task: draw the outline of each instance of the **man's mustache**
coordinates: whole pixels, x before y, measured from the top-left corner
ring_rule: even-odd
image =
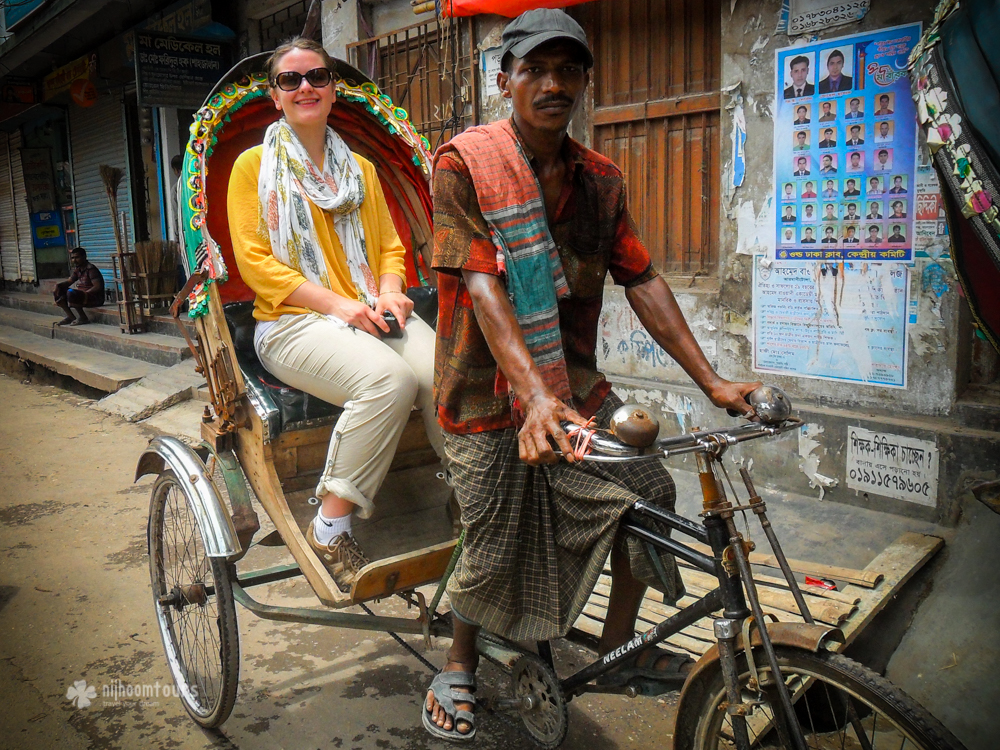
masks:
[[[573,103],[573,99],[563,96],[548,96],[535,101],[533,106],[542,107],[552,104],[566,104],[571,106]]]

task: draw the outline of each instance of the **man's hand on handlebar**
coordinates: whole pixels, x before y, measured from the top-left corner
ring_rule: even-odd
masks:
[[[715,406],[734,412],[733,416],[740,415],[749,418],[754,416],[753,410],[746,400],[750,393],[761,386],[762,382],[737,382],[720,379],[718,383],[710,389],[707,395]]]
[[[581,415],[550,394],[545,394],[522,402],[526,421],[518,432],[519,458],[530,465],[535,465],[556,463],[561,458],[554,451],[549,439],[554,441],[567,461],[571,463],[575,462],[571,442],[560,425],[560,421],[568,421],[582,426],[588,422]]]

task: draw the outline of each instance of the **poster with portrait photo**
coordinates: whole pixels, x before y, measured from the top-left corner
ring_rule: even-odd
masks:
[[[887,173],[893,171],[893,155],[894,149],[878,147],[874,151],[874,156],[872,168],[875,172]]]
[[[800,197],[804,200],[812,200],[817,198],[818,194],[816,191],[816,185],[817,183],[812,180],[806,180],[802,182],[802,191]]]
[[[895,101],[896,99],[895,92],[887,91],[876,93],[873,97],[873,102],[875,106],[873,113],[876,118],[888,117],[895,115]]]
[[[796,177],[800,177],[811,176],[811,157],[806,155],[798,154],[794,154],[790,160],[793,166],[791,176]]]
[[[805,224],[811,224],[816,223],[819,219],[819,204],[815,203],[805,203],[801,205],[800,223]]]
[[[861,205],[858,201],[848,201],[843,204],[841,212],[841,217],[842,221],[852,223],[858,223],[862,220]]]
[[[889,119],[885,119],[874,122],[874,134],[873,143],[877,145],[882,144],[888,144],[892,142],[895,123]]]
[[[853,45],[848,44],[825,48],[820,51],[820,62],[821,66],[818,93],[822,95],[851,93],[854,89],[853,67],[854,61],[854,52]]]
[[[872,261],[909,262],[913,256],[913,188],[915,184],[917,149],[916,115],[906,73],[908,55],[920,37],[920,24],[869,30],[775,50],[774,166],[774,200],[780,210],[785,182],[796,182],[796,234],[801,243],[805,201],[817,201],[821,223],[825,214],[825,203],[836,202],[837,221],[843,224],[847,201],[856,201],[856,216],[863,218],[868,214],[870,199],[886,200],[879,213],[885,220],[891,213],[887,201],[896,176],[902,177],[897,195],[907,200],[904,243],[888,244],[889,228],[879,230],[880,243],[874,248],[863,244],[867,234],[859,227],[857,234],[867,255],[859,255],[859,248],[842,254],[842,260],[865,258]],[[810,260],[815,254],[808,256],[778,242],[773,257],[777,260]],[[791,59],[799,58],[796,70],[801,85],[798,97],[783,97],[791,81]],[[815,198],[805,194],[804,180],[814,181]],[[806,83],[814,86],[814,94],[805,96]],[[776,214],[774,223],[775,233],[783,226]],[[808,132],[806,137],[795,136],[796,131]],[[800,169],[796,158],[806,157]],[[832,189],[827,189],[827,180],[833,180]],[[838,241],[845,236],[838,228]],[[822,241],[822,231],[815,238]]]
[[[865,221],[868,222],[880,221],[884,219],[884,203],[880,200],[876,200],[866,199],[864,204],[865,206]]]
[[[782,202],[786,202],[795,201],[797,198],[795,188],[795,183],[791,182],[786,182],[783,188],[783,191],[781,197]]]
[[[834,175],[838,174],[838,154],[834,153],[824,153],[819,158],[819,169],[818,173],[821,177],[823,176]]]
[[[823,203],[822,206],[821,221],[825,223],[834,222],[838,221],[840,216],[840,207],[838,203]]]
[[[888,235],[885,239],[885,242],[890,245],[901,245],[907,243],[907,226],[902,222],[895,222],[887,221],[885,225],[887,229]]]
[[[838,104],[836,100],[825,100],[820,103],[818,110],[818,115],[817,122],[823,124],[835,123],[837,120],[838,108]]]
[[[873,223],[869,222],[864,225],[864,231],[863,244],[871,246],[872,245],[879,245],[884,241],[883,232],[883,225],[880,223]]]
[[[780,243],[786,245],[795,245],[797,242],[796,229],[791,226],[787,226],[783,230],[780,236]]]
[[[886,220],[892,222],[899,222],[904,221],[909,217],[909,213],[908,209],[909,203],[906,199],[896,197],[892,197],[885,202],[889,213],[886,216]]]
[[[815,93],[815,53],[807,52],[798,55],[790,56],[785,60],[783,68],[784,80],[782,88],[782,99],[793,101],[804,97],[812,97]]]
[[[821,226],[821,235],[820,244],[825,245],[831,245],[836,246],[839,242],[839,224],[834,224],[826,223]]]
[[[862,196],[860,179],[853,177],[848,177],[843,181],[844,187],[842,195],[844,199],[851,200],[856,200]]]
[[[908,193],[908,176],[904,174],[895,174],[891,176],[889,183],[890,186],[888,192],[889,195],[899,195]]]

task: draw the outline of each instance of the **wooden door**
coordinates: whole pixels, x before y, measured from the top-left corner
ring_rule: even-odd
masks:
[[[720,184],[720,157],[721,1],[717,0],[602,0],[582,6],[574,14],[584,23],[595,54],[592,147],[615,161],[625,171],[631,213],[659,271],[703,275],[715,274],[717,264]]]

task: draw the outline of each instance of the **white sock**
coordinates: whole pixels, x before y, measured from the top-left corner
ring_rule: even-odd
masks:
[[[316,541],[323,545],[327,544],[336,537],[344,533],[351,534],[352,522],[352,514],[350,513],[342,517],[328,518],[323,515],[322,510],[319,510],[314,521],[314,534]]]

